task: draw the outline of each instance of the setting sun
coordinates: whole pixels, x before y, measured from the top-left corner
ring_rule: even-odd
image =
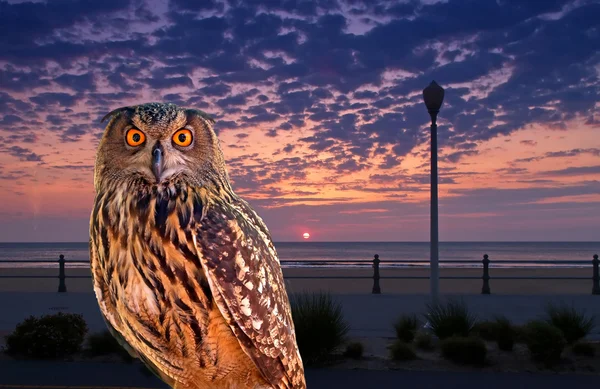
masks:
[[[310,235],[310,234],[306,232],[303,234],[303,238],[305,239],[309,239]]]

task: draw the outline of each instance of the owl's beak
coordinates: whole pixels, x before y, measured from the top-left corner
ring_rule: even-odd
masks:
[[[157,182],[159,182],[160,178],[163,168],[162,164],[163,160],[163,151],[162,147],[158,141],[152,151],[152,170],[155,176]]]

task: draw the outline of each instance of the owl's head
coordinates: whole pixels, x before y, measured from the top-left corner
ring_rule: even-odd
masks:
[[[102,183],[126,183],[132,180],[142,178],[150,185],[159,184],[176,177],[192,185],[202,186],[208,182],[217,180],[229,185],[228,177],[221,148],[217,137],[212,127],[214,120],[204,112],[193,109],[181,108],[174,104],[148,103],[140,105],[119,108],[107,114],[101,121],[110,118],[98,148],[95,170],[95,186],[97,191],[102,187]]]

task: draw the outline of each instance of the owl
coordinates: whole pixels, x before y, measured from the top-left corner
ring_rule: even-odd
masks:
[[[265,223],[246,202],[233,192],[218,139],[213,129],[214,120],[203,111],[183,108],[173,104],[148,103],[114,110],[101,120],[109,119],[98,148],[94,174],[95,198],[90,220],[90,257],[93,285],[100,310],[111,333],[132,356],[136,357],[172,388],[224,389],[243,388],[306,388],[303,365],[297,345],[294,325],[277,253]]]

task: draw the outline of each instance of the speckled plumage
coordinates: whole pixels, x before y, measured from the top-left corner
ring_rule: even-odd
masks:
[[[268,230],[261,218],[231,188],[211,119],[201,111],[183,109],[171,104],[152,103],[141,106],[121,108],[106,115],[111,118],[99,147],[95,175],[96,196],[90,224],[91,267],[96,295],[109,329],[131,354],[140,358],[160,377],[173,388],[261,388],[306,389],[303,366],[297,347],[289,303],[277,255]],[[165,145],[165,166],[170,176],[155,180],[143,165],[148,159],[142,155],[154,146],[151,142],[168,143],[171,133],[184,126],[194,129],[195,145],[188,151]],[[139,150],[119,149],[125,131],[132,125],[146,132],[148,144]]]

